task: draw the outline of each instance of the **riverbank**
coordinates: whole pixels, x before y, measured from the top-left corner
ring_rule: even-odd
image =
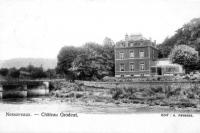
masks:
[[[107,88],[97,87],[93,86],[93,87],[86,86],[81,83],[60,82],[52,84],[52,89],[50,92],[50,96],[56,98],[60,98],[61,102],[65,102],[76,105],[92,107],[89,109],[93,110],[96,107],[100,107],[107,108],[108,111],[110,106],[120,108],[124,108],[134,111],[130,108],[134,108],[139,112],[200,112],[199,88],[191,88],[188,90],[182,91],[182,88],[137,88],[137,86],[132,87],[125,88],[127,87],[119,88]]]

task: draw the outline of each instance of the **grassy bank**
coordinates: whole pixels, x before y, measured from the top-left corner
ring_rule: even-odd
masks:
[[[166,106],[182,108],[190,107],[195,108],[199,107],[199,101],[200,103],[199,96],[200,92],[198,88],[192,88],[189,90],[182,91],[182,89],[180,88],[176,88],[176,89],[168,87],[169,88],[146,88],[140,89],[132,87],[130,88],[119,88],[113,89],[111,90],[112,96],[113,99],[118,100],[125,103],[132,103],[136,104],[139,103],[144,104],[148,104],[149,106],[153,106],[157,105],[162,106]]]
[[[153,87],[149,88],[125,87],[109,89],[106,88],[92,87],[85,86],[82,84],[66,82],[62,81],[64,82],[51,83],[51,96],[55,97],[62,98],[67,101],[78,102],[80,102],[90,104],[98,104],[100,103],[105,104],[109,103],[121,105],[122,104],[128,105],[132,104],[136,105],[145,105],[153,107],[167,107],[175,109],[182,109],[189,108],[193,110],[197,110],[200,109],[200,90],[199,88],[194,86],[194,87],[186,89],[169,87]]]

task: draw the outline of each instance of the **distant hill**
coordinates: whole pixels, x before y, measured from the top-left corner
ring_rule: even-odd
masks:
[[[34,65],[32,66],[38,67],[42,66],[44,69],[48,69],[51,68],[49,69],[55,68],[57,64],[57,60],[55,59],[51,59],[35,58],[17,58],[8,60],[0,61],[0,68],[8,68],[17,67],[15,68],[25,67],[29,65]]]

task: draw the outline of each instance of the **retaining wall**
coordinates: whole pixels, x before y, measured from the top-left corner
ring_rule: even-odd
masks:
[[[146,81],[130,82],[101,82],[85,81],[76,81],[76,83],[81,84],[83,84],[85,86],[99,88],[111,89],[114,88],[138,88],[142,89],[151,88],[157,88],[159,87],[166,88],[166,89],[170,87],[171,88],[179,88],[183,89],[196,88],[200,88],[200,82],[198,81],[186,81],[182,82],[174,81]]]

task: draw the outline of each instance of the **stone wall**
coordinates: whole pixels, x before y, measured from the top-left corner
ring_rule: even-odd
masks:
[[[189,81],[182,82],[166,81],[147,81],[131,82],[101,82],[85,81],[76,81],[76,83],[81,84],[83,84],[85,86],[99,88],[111,89],[114,88],[136,88],[140,89],[157,88],[165,88],[165,89],[169,88],[169,87],[173,89],[180,88],[186,90],[184,89],[196,88],[200,88],[200,82],[194,81],[195,82]]]

